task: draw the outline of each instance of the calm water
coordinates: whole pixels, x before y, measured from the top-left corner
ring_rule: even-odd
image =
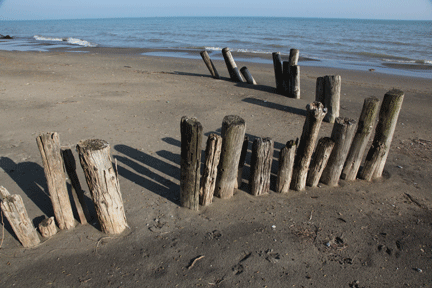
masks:
[[[0,42],[0,50],[47,51],[53,48],[100,47],[126,47],[135,48],[178,49],[196,50],[196,57],[199,57],[198,51],[205,49],[213,51],[212,56],[219,57],[222,47],[230,47],[232,51],[270,54],[277,51],[287,55],[292,47],[300,50],[300,55],[306,59],[312,59],[320,61],[301,61],[300,65],[328,66],[364,70],[375,68],[381,72],[432,78],[432,21],[400,21],[378,20],[282,18],[256,17],[173,17],[171,18],[138,18],[36,21],[0,21],[0,34],[15,36],[14,40]],[[269,61],[270,57],[263,57],[257,54],[257,59],[250,59],[245,61]],[[152,55],[185,56],[182,54],[160,52]]]

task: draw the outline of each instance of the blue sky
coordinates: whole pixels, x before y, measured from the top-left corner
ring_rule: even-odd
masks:
[[[214,1],[192,0],[159,0],[155,1],[129,0],[118,1],[108,0],[74,0],[70,1],[52,0],[0,0],[0,20],[24,20],[57,19],[104,18],[126,17],[177,16],[262,16],[295,17],[345,18],[414,20],[432,20],[432,0],[326,0],[276,0],[272,1],[252,0],[222,0]]]

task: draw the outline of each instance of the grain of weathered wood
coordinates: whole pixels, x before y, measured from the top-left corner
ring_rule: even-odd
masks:
[[[56,234],[57,233],[57,229],[55,224],[54,217],[49,217],[51,218],[45,218],[38,226],[39,230],[41,234],[44,238],[48,238]]]
[[[66,177],[65,177],[63,160],[61,155],[59,135],[54,132],[52,133],[45,133],[38,136],[36,140],[40,151],[47,183],[48,189],[53,207],[55,218],[60,229],[70,229],[74,227],[75,223],[66,183]]]
[[[301,95],[300,84],[300,66],[296,65],[292,66],[289,66],[289,93],[288,97],[296,99],[300,99]]]
[[[297,146],[298,142],[298,138],[297,140],[291,140],[286,143],[285,147],[281,149],[279,156],[278,170],[277,175],[276,188],[276,192],[281,193],[288,193],[290,187],[292,176],[293,170],[296,151]]]
[[[241,68],[240,71],[248,84],[257,85],[257,83],[250,72],[246,66],[245,66]]]
[[[263,195],[268,193],[270,189],[270,183],[271,169],[273,157],[273,153],[274,141],[270,138],[258,138],[254,140],[252,148],[251,167],[251,171],[249,183],[250,189],[251,194],[255,196]]]
[[[284,92],[283,85],[283,78],[282,61],[280,52],[272,52],[274,71],[275,74],[276,90],[279,94],[280,93]]]
[[[200,54],[208,69],[212,77],[216,79],[220,79],[220,78],[219,74],[210,57],[208,54],[208,52],[204,50],[205,51],[201,51]]]
[[[242,77],[237,66],[231,53],[228,47],[222,49],[222,53],[228,70],[231,80],[237,82],[244,82]]]
[[[294,66],[298,65],[299,55],[299,50],[297,49],[290,49],[289,60],[289,64],[290,66]]]
[[[306,186],[317,187],[322,174],[327,164],[329,158],[334,147],[335,143],[331,138],[327,137],[322,137],[318,142],[309,170],[306,183],[308,185]]]
[[[237,180],[237,184],[235,187],[236,189],[240,187],[241,187],[243,178],[243,172],[245,161],[247,154],[248,147],[249,141],[249,137],[245,135],[244,139],[241,154],[239,162],[238,173]]]
[[[97,139],[81,140],[76,147],[79,154],[80,163],[83,169],[85,176],[101,228],[102,232],[110,234],[121,234],[128,226],[126,218],[118,176],[117,168],[113,168],[112,159],[110,153],[110,146],[106,141]]]
[[[200,195],[199,196],[201,206],[206,206],[212,203],[216,182],[218,165],[219,163],[222,145],[222,137],[216,134],[212,133],[208,136],[207,143],[205,153],[205,161],[202,178],[201,179]]]
[[[328,110],[327,114],[324,120],[330,123],[334,123],[336,118],[339,117],[340,109],[340,102],[341,80],[341,75],[333,75],[329,76],[324,76],[324,105]]]

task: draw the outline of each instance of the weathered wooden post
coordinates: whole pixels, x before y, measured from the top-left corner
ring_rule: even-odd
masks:
[[[370,181],[372,179],[381,177],[387,159],[394,133],[404,97],[404,92],[398,89],[394,89],[387,92],[384,97],[379,114],[379,121],[376,128],[374,139],[367,155],[362,172],[360,174],[360,178]]]
[[[268,193],[270,189],[270,181],[271,169],[273,157],[273,153],[274,141],[270,138],[258,138],[254,140],[252,148],[251,167],[251,171],[249,185],[251,194],[255,196],[263,195]]]
[[[328,110],[327,114],[324,120],[330,123],[334,123],[336,118],[339,117],[340,109],[340,102],[341,80],[341,75],[335,75],[331,76],[324,76],[324,105]]]
[[[316,90],[315,101],[321,102],[324,106],[325,104],[325,98],[324,83],[325,85],[324,77],[318,77],[316,81]]]
[[[300,93],[300,66],[295,65],[293,66],[289,66],[289,97],[292,98],[296,99],[300,99],[301,94]]]
[[[55,224],[54,217],[49,217],[51,218],[46,218],[40,223],[38,227],[41,234],[44,238],[48,238],[56,234],[57,233],[57,229]]]
[[[200,176],[201,150],[202,144],[202,137],[203,129],[201,123],[195,118],[189,118],[184,115],[181,119],[181,160],[180,195],[180,202],[181,206],[193,210],[199,210]]]
[[[217,175],[217,171],[220,158],[222,143],[222,137],[216,134],[212,133],[208,136],[207,143],[205,153],[205,163],[201,180],[201,186],[199,196],[201,206],[206,206],[212,203],[216,182]]]
[[[335,143],[331,138],[327,137],[322,137],[318,142],[316,150],[310,166],[306,182],[307,186],[317,187],[322,174],[327,164],[329,158],[334,147]]]
[[[235,62],[229,49],[228,47],[222,49],[222,53],[228,70],[231,80],[235,81],[236,82],[244,82],[242,77]]]
[[[283,61],[282,70],[283,71],[282,74],[283,81],[282,83],[283,95],[288,96],[290,96],[290,86],[291,88],[290,80],[291,82],[290,75],[290,68],[289,61]]]
[[[212,77],[216,79],[220,79],[219,73],[218,73],[216,68],[213,63],[209,55],[208,56],[208,52],[204,50],[205,51],[201,51],[200,54],[208,69]]]
[[[239,162],[238,173],[237,180],[237,184],[235,187],[236,189],[240,187],[241,187],[242,184],[243,172],[245,161],[247,155],[247,151],[249,142],[249,137],[245,135],[244,139],[241,154]]]
[[[341,175],[344,164],[352,142],[355,131],[356,125],[356,121],[349,118],[337,117],[333,127],[331,138],[335,143],[335,145],[330,156],[327,164],[322,174],[320,181],[325,184],[331,186],[337,186]]]
[[[245,66],[241,68],[240,71],[248,84],[257,85],[257,83],[249,71],[246,66]]]
[[[357,176],[364,154],[366,147],[368,143],[373,130],[376,118],[379,108],[379,99],[375,97],[370,97],[365,99],[361,114],[359,118],[357,131],[352,142],[350,150],[346,160],[344,168],[342,172],[341,178],[347,180],[355,180]]]
[[[221,134],[223,139],[221,156],[219,164],[216,186],[215,195],[223,199],[227,199],[232,197],[237,183],[239,162],[245,135],[246,123],[241,117],[234,115],[229,115],[224,117],[222,124]]]
[[[39,135],[36,140],[41,154],[43,165],[48,187],[48,189],[53,207],[55,218],[60,229],[70,229],[74,227],[75,222],[69,197],[66,184],[66,179],[63,166],[63,161],[60,150],[60,144],[59,135],[55,132],[53,133],[47,133]]]
[[[281,193],[288,193],[292,177],[294,163],[296,151],[296,148],[298,143],[298,139],[296,140],[291,140],[287,142],[285,147],[281,149],[279,156],[278,170],[277,175],[276,188],[276,192]]]
[[[84,225],[88,223],[91,219],[90,214],[84,199],[84,193],[81,187],[76,171],[76,164],[75,159],[72,152],[70,148],[66,147],[61,147],[61,153],[63,157],[65,169],[69,177],[71,183],[73,199],[80,219],[81,224]]]
[[[40,243],[40,239],[32,222],[29,218],[22,199],[20,195],[15,194],[11,195],[5,187],[0,186],[1,205],[1,209],[8,220],[18,239],[24,247],[28,248],[36,246]]]
[[[312,155],[314,150],[316,141],[318,137],[319,130],[323,119],[326,114],[326,110],[320,102],[314,102],[307,105],[306,109],[307,111],[306,119],[303,128],[303,130],[298,147],[295,159],[294,164],[293,174],[291,184],[291,189],[298,191],[304,190],[306,185],[307,174]]]
[[[290,49],[289,60],[289,64],[290,66],[294,66],[298,65],[299,55],[299,50],[297,49]]]
[[[272,54],[274,69],[275,75],[276,89],[278,93],[283,93],[283,78],[282,61],[280,52],[273,52]]]
[[[110,146],[106,141],[97,139],[81,140],[76,147],[79,154],[80,163],[84,172],[85,176],[101,228],[102,232],[110,234],[120,234],[128,227],[125,214],[118,176],[117,168],[113,168],[112,159],[110,153]]]

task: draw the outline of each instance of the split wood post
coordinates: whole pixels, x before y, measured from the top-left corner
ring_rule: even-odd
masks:
[[[24,247],[28,248],[36,246],[41,242],[35,228],[29,218],[22,199],[20,195],[15,194],[11,195],[6,188],[0,185],[0,196],[2,197],[1,204],[1,209],[8,220],[18,239]]]
[[[236,189],[240,187],[241,187],[242,183],[243,175],[243,170],[247,153],[248,146],[249,142],[249,137],[245,135],[243,144],[240,158],[239,163],[237,180],[237,184],[235,187]]]
[[[345,162],[344,168],[342,172],[341,178],[347,180],[355,180],[357,176],[364,154],[367,145],[373,130],[379,108],[379,99],[375,97],[370,97],[365,99],[361,114],[359,118],[357,130],[353,140],[351,146],[349,153]]]
[[[284,89],[283,88],[283,78],[282,61],[280,52],[274,52],[272,53],[274,69],[275,75],[276,89],[278,93],[282,93]]]
[[[234,194],[234,190],[237,184],[238,170],[245,134],[246,127],[246,123],[241,117],[234,115],[229,115],[224,117],[222,124],[221,134],[223,139],[221,156],[219,164],[218,171],[215,193],[216,196],[225,199],[231,198]]]
[[[315,101],[321,102],[324,106],[325,104],[325,95],[324,86],[325,80],[324,82],[324,77],[318,77],[316,81],[316,90]]]
[[[102,232],[109,234],[120,234],[128,227],[119,183],[117,167],[113,168],[112,159],[110,153],[110,146],[106,141],[97,139],[90,139],[79,141],[76,147],[79,154],[80,163],[84,172],[85,176],[101,228]]]
[[[381,106],[379,114],[379,121],[376,127],[374,139],[367,155],[366,158],[363,169],[359,177],[368,181],[381,177],[387,159],[394,133],[404,97],[404,92],[398,89],[394,89],[387,92],[384,97]]]
[[[298,65],[299,55],[299,50],[297,49],[290,49],[289,60],[289,64],[290,66],[294,66]]]
[[[235,62],[229,49],[230,48],[223,48],[222,51],[223,56],[229,73],[231,80],[237,82],[244,82],[242,77]]]
[[[200,203],[202,206],[206,206],[212,203],[216,182],[217,175],[217,171],[220,158],[222,143],[222,137],[216,134],[212,133],[208,136],[207,143],[205,153],[205,161],[202,178],[201,179],[201,184],[199,196]]]
[[[318,136],[319,131],[323,119],[326,114],[326,110],[320,102],[314,102],[307,105],[306,109],[307,111],[306,119],[303,128],[303,130],[298,147],[294,163],[293,174],[291,184],[291,189],[298,191],[306,190],[305,189],[308,169],[312,156]]]
[[[47,182],[48,189],[53,207],[55,218],[60,229],[70,229],[74,227],[75,223],[66,183],[66,179],[64,171],[64,165],[60,149],[60,142],[59,135],[55,132],[53,133],[47,133],[39,135],[36,140],[41,154],[45,174]]]
[[[343,169],[344,164],[352,142],[355,131],[356,125],[356,121],[350,118],[338,117],[335,121],[333,128],[331,137],[335,144],[327,164],[322,174],[321,178],[321,182],[327,185],[332,186],[337,186]]]
[[[307,186],[317,187],[322,174],[327,164],[329,158],[334,147],[335,143],[331,138],[327,137],[322,137],[318,142],[316,150],[310,166],[306,182]]]
[[[240,71],[248,84],[257,85],[257,83],[251,74],[246,66],[245,66],[241,68]]]
[[[51,218],[46,218],[40,223],[38,227],[41,234],[44,238],[48,238],[56,234],[57,233],[57,229],[55,224],[54,217],[49,217]]]
[[[191,118],[184,116],[181,119],[181,160],[180,195],[180,206],[194,210],[199,210],[200,176],[201,154],[203,128],[200,122],[195,118]]]
[[[204,50],[205,51],[201,51],[200,54],[208,69],[212,77],[216,79],[220,79],[219,73],[218,73],[216,68],[213,63],[209,55],[208,56],[208,52]]]
[[[67,147],[62,147],[61,152],[63,157],[65,168],[70,180],[72,189],[72,193],[75,205],[82,225],[86,224],[91,220],[89,211],[86,203],[85,202],[84,193],[81,187],[76,171],[76,163],[71,149]]]
[[[285,147],[280,151],[279,158],[277,177],[276,188],[276,192],[281,193],[288,193],[290,186],[293,171],[296,149],[298,143],[298,139],[296,140],[291,140],[287,142]]]
[[[283,91],[283,95],[288,96],[289,96],[291,84],[290,83],[290,68],[289,61],[283,61],[283,66],[282,64],[283,70],[282,75],[283,79],[282,86]]]
[[[341,75],[335,75],[331,76],[324,76],[324,105],[328,110],[327,114],[324,120],[330,123],[334,123],[336,118],[339,117],[340,109],[340,102],[341,80]]]
[[[300,93],[300,66],[296,65],[292,66],[289,66],[289,97],[292,98],[296,99],[300,99],[301,94]]]
[[[270,182],[271,170],[273,155],[274,141],[270,138],[258,138],[254,140],[252,148],[251,167],[251,171],[249,183],[250,189],[251,194],[255,196],[263,195],[268,193],[270,189]]]

